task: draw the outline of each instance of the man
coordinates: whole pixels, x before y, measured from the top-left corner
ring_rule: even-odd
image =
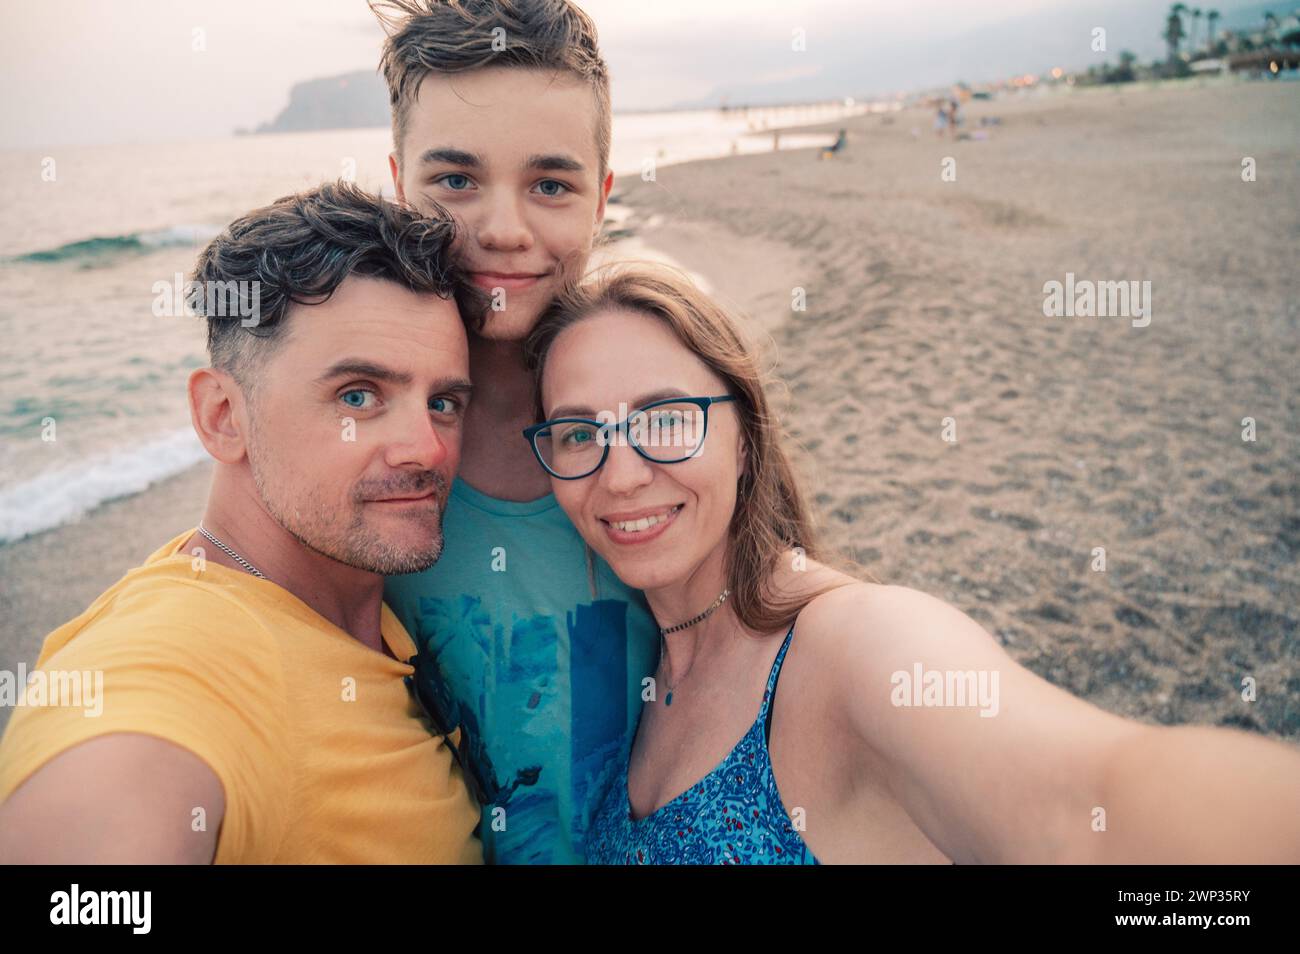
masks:
[[[391,94],[394,140],[390,164],[397,197],[422,211],[443,204],[461,224],[458,250],[475,283],[493,298],[485,323],[469,340],[470,372],[477,396],[466,417],[464,451],[446,513],[447,555],[432,569],[387,581],[385,598],[432,658],[442,681],[431,692],[446,699],[476,746],[471,758],[488,794],[481,835],[488,862],[582,863],[586,828],[630,746],[642,700],[642,681],[656,670],[659,647],[657,629],[642,596],[624,585],[585,546],[549,492],[549,483],[520,432],[536,420],[532,379],[524,361],[522,343],[564,280],[581,274],[600,228],[613,177],[608,168],[611,120],[608,76],[591,19],[566,0],[409,0],[380,6],[389,33],[382,64]]]
[[[217,466],[200,526],[173,539],[101,596],[87,612],[48,636],[37,664],[42,673],[103,673],[102,712],[94,718],[68,706],[32,705],[16,709],[0,748],[0,861],[54,863],[481,862],[481,846],[472,834],[479,814],[445,738],[429,733],[405,684],[416,647],[382,602],[382,575],[426,569],[442,553],[441,518],[457,463],[470,388],[466,335],[457,303],[472,318],[481,297],[446,259],[455,231],[447,216],[424,218],[339,183],[286,198],[237,220],[199,256],[191,300],[240,306],[207,310],[210,365],[190,375],[188,390],[193,427]]]

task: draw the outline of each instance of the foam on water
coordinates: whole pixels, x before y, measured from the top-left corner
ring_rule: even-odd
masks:
[[[183,471],[206,458],[207,454],[191,428],[186,427],[134,448],[117,450],[88,458],[80,465],[47,472],[0,491],[0,543],[9,543],[76,519],[105,502],[142,491],[153,484]]]

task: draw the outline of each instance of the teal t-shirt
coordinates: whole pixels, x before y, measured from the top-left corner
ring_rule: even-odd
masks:
[[[592,594],[584,543],[552,494],[528,503],[491,498],[456,479],[443,520],[444,550],[436,565],[425,572],[388,578],[384,597],[419,646],[431,655],[438,696],[453,700],[482,770],[490,771],[504,791],[484,812],[480,830],[486,861],[499,864],[584,863],[587,829],[628,756],[641,710],[642,681],[658,667],[658,630],[642,594],[624,585],[598,556],[594,556],[596,595]]]

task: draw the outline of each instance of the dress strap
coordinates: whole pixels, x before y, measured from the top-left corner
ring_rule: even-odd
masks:
[[[774,699],[781,668],[792,639],[795,622],[792,621],[790,629],[775,659],[768,678],[759,717],[764,721],[765,731],[764,739],[770,743],[771,724]]]

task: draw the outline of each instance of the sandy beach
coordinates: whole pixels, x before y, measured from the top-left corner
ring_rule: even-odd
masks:
[[[631,210],[616,227],[633,249],[654,248],[703,277],[712,291],[746,313],[772,345],[782,417],[795,439],[829,549],[851,554],[883,581],[915,587],[950,601],[986,626],[1015,659],[1056,684],[1111,711],[1150,722],[1228,725],[1294,740],[1300,733],[1300,495],[1296,241],[1300,234],[1300,133],[1293,85],[1261,83],[1101,90],[968,104],[964,128],[988,138],[959,141],[936,137],[928,109],[846,120],[848,148],[825,162],[811,150],[742,156],[659,168],[655,181],[618,182],[618,205]],[[0,669],[34,660],[45,634],[80,611],[113,580],[199,516],[210,472],[206,464],[52,531],[0,548]],[[1126,317],[1045,317],[1044,284],[1079,280],[1151,282],[1150,323],[1142,328]],[[1244,157],[1255,160],[1257,181],[1241,180]],[[1257,684],[1257,701],[1240,698],[1245,676]],[[1254,418],[1257,439],[1242,441],[1243,418]],[[791,308],[798,288],[806,294],[806,310]]]

